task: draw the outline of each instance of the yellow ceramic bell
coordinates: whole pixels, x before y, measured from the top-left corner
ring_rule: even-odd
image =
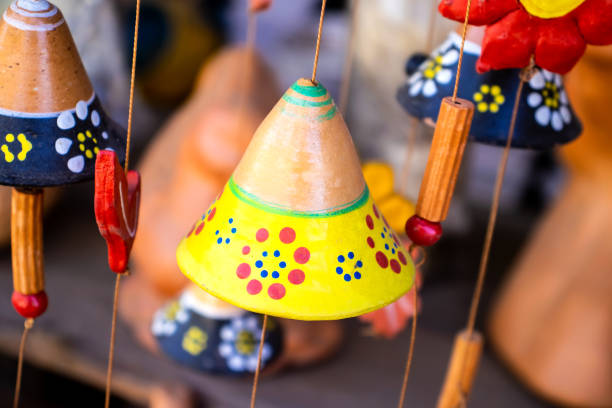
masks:
[[[289,88],[257,130],[244,156],[220,196],[181,242],[177,250],[178,264],[185,275],[212,294],[235,305],[255,312],[303,320],[326,320],[352,317],[380,308],[400,297],[413,286],[414,268],[410,258],[372,200],[361,170],[358,157],[348,130],[330,95],[323,86],[302,78]]]

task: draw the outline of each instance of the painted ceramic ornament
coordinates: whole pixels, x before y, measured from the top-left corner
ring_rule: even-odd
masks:
[[[262,327],[262,317],[230,305],[202,291],[199,287],[192,285],[187,288],[178,299],[170,302],[155,314],[151,328],[161,350],[175,361],[194,369],[210,373],[238,375],[253,373],[257,367],[258,348]],[[281,327],[274,319],[268,320],[262,353],[262,366],[266,367],[273,363],[281,353],[283,344]]]
[[[386,218],[392,230],[399,235],[403,232],[405,220],[414,214],[416,205],[395,191],[394,186],[395,182],[393,168],[384,162],[369,161],[362,166],[363,173],[373,199],[377,204],[381,212]],[[412,290],[394,302],[382,308],[366,314],[359,317],[361,321],[369,323],[372,334],[388,338],[392,338],[399,334],[406,327],[407,323],[416,313],[414,306],[414,296],[419,296]],[[417,269],[415,273],[415,280],[418,290],[421,285],[421,271]],[[420,304],[420,298],[416,302]]]
[[[137,230],[140,200],[141,180],[138,171],[131,170],[126,174],[121,166],[115,153],[111,151],[100,151],[96,160],[95,187],[94,207],[97,223],[101,234],[107,242],[108,252],[108,259],[111,270],[117,273],[124,273],[128,265],[129,256]]]
[[[518,113],[515,133],[512,142],[512,148],[548,149],[572,141],[582,133],[582,126],[571,106],[564,88],[561,75],[539,68],[534,76],[526,83]],[[520,69],[510,69],[491,71],[481,74],[475,71],[476,62],[481,54],[481,46],[475,42],[467,40],[465,45],[462,74],[457,94],[474,102],[475,110],[470,135],[471,140],[483,143],[497,145],[505,145],[517,88],[520,81]],[[452,94],[456,75],[461,39],[455,32],[451,32],[447,40],[439,47],[410,75],[406,83],[398,90],[397,99],[409,114],[434,125],[444,96]],[[414,59],[421,59],[420,55],[416,55]]]
[[[544,69],[561,74],[569,72],[583,54],[587,45],[605,45],[612,44],[612,3],[608,0],[489,0],[472,2],[470,9],[469,24],[487,26],[483,44],[482,54],[478,60],[477,71],[483,72],[493,69],[522,68],[528,65],[533,54],[536,64]],[[465,18],[468,0],[441,0],[439,10],[446,17],[462,23]]]
[[[14,307],[24,318],[36,318],[47,308],[47,296],[44,289],[44,275],[42,229],[43,187],[63,185],[93,178],[95,156],[100,150],[109,149],[124,154],[118,127],[104,113],[84,69],[69,30],[61,13],[56,7],[44,0],[15,0],[4,13],[0,25],[0,127],[0,184],[12,186],[11,234],[14,290],[12,301]]]
[[[95,157],[98,151],[111,148],[121,156],[123,152],[119,127],[106,116],[86,74],[70,33],[61,13],[56,7],[44,0],[15,0],[6,11],[0,24],[0,82],[2,89],[0,96],[0,152],[0,184],[15,186],[51,186],[68,184],[93,178]]]
[[[410,258],[374,203],[363,177],[356,152],[347,128],[331,97],[325,88],[306,79],[300,79],[291,86],[259,127],[238,166],[221,194],[177,247],[178,264],[185,275],[211,294],[245,309],[260,313],[303,320],[330,320],[355,316],[380,308],[405,294],[413,286],[414,268]]]

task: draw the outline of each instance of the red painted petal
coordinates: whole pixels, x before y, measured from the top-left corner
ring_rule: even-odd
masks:
[[[482,46],[482,53],[477,64],[477,71],[481,73],[491,70],[496,70],[512,68],[523,68],[529,64],[531,56],[534,52],[538,33],[538,25],[540,20],[531,16],[523,10],[519,9],[509,14],[494,24],[487,27]]]
[[[519,8],[517,0],[471,0],[469,23],[473,25],[489,25],[500,19],[509,13]],[[442,0],[439,5],[439,11],[444,17],[464,23],[468,0]]]
[[[575,21],[571,16],[547,20],[541,20],[539,28],[539,37],[536,45],[535,56],[535,61],[538,66],[553,72],[564,74],[571,70],[585,52],[586,48],[586,43],[579,31]]]
[[[271,6],[272,0],[250,0],[249,3],[249,10],[252,12],[259,12],[263,11],[267,9]]]
[[[587,0],[574,13],[578,21],[579,29],[583,37],[587,43],[595,45],[607,45],[612,44],[612,0]]]
[[[109,267],[116,273],[125,272],[137,228],[140,199],[140,177],[137,171],[129,171],[126,175],[114,152],[104,150],[99,152],[96,160],[94,209],[97,223],[101,234],[107,243]]]

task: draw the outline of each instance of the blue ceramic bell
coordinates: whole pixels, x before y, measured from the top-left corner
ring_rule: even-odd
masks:
[[[152,331],[162,351],[168,356],[179,363],[204,372],[234,375],[253,373],[257,367],[258,349],[262,326],[262,317],[230,305],[206,293],[195,286],[189,286],[178,299],[167,304],[155,314],[152,325]],[[262,352],[262,367],[265,368],[279,356],[282,350],[282,328],[274,319],[269,317]]]
[[[535,75],[525,84],[518,112],[516,127],[511,146],[516,148],[549,149],[557,145],[568,143],[578,137],[582,130],[582,126],[570,105],[561,76],[537,67]],[[468,40],[465,44],[462,70],[458,91],[458,96],[473,102],[476,107],[469,137],[478,142],[495,145],[505,145],[517,88],[520,80],[520,70],[515,69],[492,71],[482,74],[476,72],[475,66],[481,51],[480,45]],[[406,65],[409,77],[406,83],[398,90],[397,99],[408,113],[430,124],[434,124],[439,112],[441,100],[453,93],[461,43],[461,37],[452,31],[447,40],[413,71],[413,67],[422,60],[422,54],[415,54]]]
[[[16,0],[9,6],[0,22],[0,127],[0,185],[39,187],[62,185],[92,179],[94,175],[95,159],[98,150],[113,149],[120,158],[124,156],[124,133],[104,112],[86,73],[67,25],[60,11],[46,0]]]

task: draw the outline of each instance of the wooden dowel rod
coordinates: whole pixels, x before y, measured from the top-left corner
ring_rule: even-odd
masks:
[[[442,102],[433,138],[426,169],[421,186],[416,211],[417,215],[429,221],[436,222],[442,221],[446,218],[455,187],[456,181],[463,156],[474,112],[474,105],[469,101],[458,98],[454,103],[450,97],[445,97]]]
[[[459,333],[456,337],[448,367],[444,384],[437,403],[437,408],[455,408],[464,407],[468,397],[472,388],[473,382],[476,376],[483,347],[483,337],[477,332],[473,332],[470,338],[465,330]]]
[[[13,188],[12,193],[11,230],[11,241],[14,290],[24,295],[36,294],[44,291],[43,240],[43,189],[21,189]]]

